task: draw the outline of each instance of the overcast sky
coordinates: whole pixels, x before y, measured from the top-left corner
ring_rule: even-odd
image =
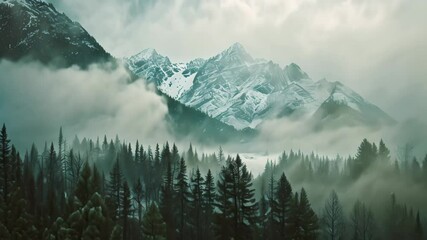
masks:
[[[207,58],[216,54],[235,42],[241,42],[254,57],[260,57],[273,60],[282,66],[294,62],[301,66],[314,80],[325,78],[331,81],[341,81],[384,110],[398,120],[414,117],[426,118],[427,108],[426,99],[427,86],[426,82],[427,70],[427,1],[423,0],[252,0],[75,0],[50,0],[60,11],[64,11],[69,17],[80,22],[110,53],[117,57],[129,56],[149,47],[157,49],[161,54],[169,56],[172,61],[187,61],[197,57]]]

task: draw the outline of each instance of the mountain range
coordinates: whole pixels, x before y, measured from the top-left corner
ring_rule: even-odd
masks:
[[[367,101],[358,94],[339,82],[330,82],[324,79],[317,81],[312,80],[297,64],[292,63],[282,68],[276,63],[263,59],[254,59],[241,44],[235,43],[224,51],[206,60],[198,58],[187,63],[172,63],[168,57],[160,55],[155,49],[147,49],[135,55],[125,59],[127,67],[137,76],[155,84],[160,91],[175,99],[185,105],[198,110],[239,130],[247,128],[255,129],[267,119],[278,118],[285,118],[300,119],[304,117],[319,121],[323,119],[348,118],[351,124],[375,125],[394,122],[391,118],[378,107]]]
[[[205,142],[223,142],[227,140],[245,141],[256,135],[257,130],[268,119],[284,118],[296,121],[307,118],[314,129],[344,125],[354,125],[377,126],[395,121],[379,108],[339,82],[331,82],[324,79],[317,81],[313,80],[296,64],[292,63],[283,67],[269,60],[253,58],[240,43],[235,43],[224,51],[207,59],[197,58],[186,63],[176,63],[152,49],[147,49],[133,56],[124,59],[124,63],[134,81],[141,78],[157,87],[157,92],[166,99],[169,112],[167,119],[173,132],[180,136],[190,136]],[[15,61],[26,59],[34,60],[61,68],[77,65],[84,68],[94,63],[112,62],[114,66],[119,61],[113,57],[77,22],[71,20],[63,13],[59,13],[52,4],[39,0],[0,0],[0,58]]]

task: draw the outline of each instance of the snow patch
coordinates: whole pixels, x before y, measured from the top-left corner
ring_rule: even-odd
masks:
[[[162,83],[159,87],[160,90],[171,97],[175,99],[178,99],[193,86],[193,82],[196,74],[195,73],[189,76],[185,77],[182,73],[186,70],[184,68],[177,72],[173,74],[175,75],[173,75],[162,82]]]

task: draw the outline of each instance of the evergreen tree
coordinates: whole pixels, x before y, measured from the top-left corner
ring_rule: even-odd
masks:
[[[185,156],[190,166],[194,166],[195,162],[195,158],[193,148],[191,142],[190,145],[186,155]]]
[[[204,218],[202,228],[203,226],[203,231],[205,234],[205,239],[209,240],[214,238],[213,229],[213,217],[215,204],[216,194],[214,180],[210,168],[205,178],[203,192],[203,198],[202,202],[203,206]]]
[[[352,173],[353,178],[358,178],[370,165],[375,159],[376,155],[376,147],[372,147],[374,146],[366,139],[364,139],[360,145],[355,159],[354,160],[353,166]]]
[[[156,240],[160,240],[165,238],[165,229],[166,227],[161,215],[157,207],[153,202],[149,207],[143,218],[142,225],[142,230],[144,234],[146,239]]]
[[[259,207],[259,220],[261,228],[261,235],[263,239],[272,239],[278,236],[277,232],[276,234],[277,229],[275,225],[275,221],[273,209],[276,202],[275,193],[275,182],[273,172],[270,168],[271,166],[269,161],[268,161],[264,172],[264,176],[261,176],[261,198],[258,203]],[[270,175],[268,185],[268,190],[266,193],[264,180],[266,175]]]
[[[289,233],[288,229],[290,224],[289,221],[290,214],[292,203],[292,188],[286,177],[283,172],[277,184],[277,187],[275,191],[275,197],[271,203],[272,210],[274,219],[274,222],[277,227],[278,233],[280,238],[285,239],[291,239]],[[275,233],[272,235],[275,236]]]
[[[34,143],[33,143],[31,147],[29,159],[29,162],[30,170],[35,171],[34,174],[35,176],[37,172],[36,166],[39,164],[39,154],[37,148]]]
[[[122,188],[123,177],[120,166],[119,161],[119,159],[117,158],[112,170],[110,173],[110,176],[108,184],[108,202],[111,208],[113,215],[113,220],[117,219],[120,215],[121,192]]]
[[[36,188],[35,181],[34,172],[31,168],[30,162],[27,158],[24,162],[23,184],[22,189],[25,198],[28,202],[27,212],[28,210],[30,215],[34,215],[36,212],[36,206],[37,202],[36,195]]]
[[[65,141],[63,136],[62,127],[62,125],[60,128],[58,140],[58,156],[57,156],[60,167],[61,167],[62,179],[66,179],[67,177],[67,171],[68,167],[66,163],[65,152]],[[62,181],[62,187],[65,192],[67,189],[67,181]]]
[[[163,185],[161,191],[160,207],[160,211],[166,224],[166,233],[167,239],[175,239],[175,220],[173,212],[175,208],[176,204],[174,201],[175,192],[174,191],[174,185],[172,169],[171,163],[171,159],[168,159],[167,162],[166,173]]]
[[[140,225],[142,221],[142,211],[143,207],[142,203],[144,195],[143,188],[140,178],[138,176],[138,178],[135,185],[134,183],[133,193],[134,191],[134,199],[136,203],[137,207],[138,223]]]
[[[179,166],[180,161],[180,157],[178,149],[176,145],[174,143],[173,145],[171,155],[171,159],[172,173],[175,178],[175,173],[177,173],[177,170]]]
[[[13,146],[11,153],[7,158],[10,171],[6,188],[8,192],[7,198],[3,199],[0,195],[0,238],[5,239],[28,239],[36,234],[36,230],[32,222],[32,218],[27,211],[27,206],[28,202],[25,200],[24,195],[25,190],[23,190],[24,185],[21,180],[22,167],[20,163],[20,159],[19,154]],[[7,138],[5,127],[1,134],[1,141]],[[2,148],[7,149],[7,145],[5,148],[4,142],[2,142]]]
[[[231,196],[232,178],[231,174],[229,170],[226,166],[223,166],[219,175],[219,178],[217,182],[217,194],[216,207],[218,208],[218,212],[215,216],[215,235],[216,239],[226,240],[227,239],[231,239],[233,235],[231,224],[232,207]],[[231,159],[227,160],[227,164],[231,164]]]
[[[85,224],[84,229],[82,233],[82,239],[107,239],[111,236],[112,228],[112,221],[108,214],[107,208],[104,201],[103,197],[99,193],[95,192],[91,197],[87,204],[82,208],[82,214],[87,221]]]
[[[3,124],[0,134],[0,167],[1,173],[0,177],[1,183],[1,188],[3,200],[6,202],[8,201],[9,189],[11,184],[10,179],[10,172],[11,168],[10,157],[10,147],[9,145],[10,141],[8,137],[6,129],[5,124]],[[7,223],[7,216],[4,216],[6,219],[4,219]]]
[[[323,212],[322,222],[324,239],[335,240],[341,240],[345,238],[345,221],[343,211],[337,195],[335,191],[332,191],[329,198],[326,203]]]
[[[387,148],[382,139],[381,138],[379,145],[378,156],[379,160],[386,162],[389,162],[390,160],[390,150]]]
[[[258,202],[259,217],[258,218],[260,229],[260,233],[257,234],[260,238],[268,240],[268,239],[272,239],[272,232],[274,229],[270,220],[270,216],[272,216],[271,210],[268,205],[268,200],[267,200],[263,190],[261,190],[262,194],[261,193],[261,198]]]
[[[93,191],[91,187],[91,181],[92,175],[90,167],[88,163],[89,162],[86,162],[83,167],[82,172],[76,187],[75,194],[75,195],[83,205],[85,205],[94,192]]]
[[[290,235],[290,239],[297,240],[301,240],[303,239],[301,230],[302,220],[300,215],[299,200],[299,196],[298,192],[295,192],[295,193],[292,200],[291,205],[289,216],[288,234]]]
[[[168,142],[166,142],[166,143],[163,149],[162,150],[161,157],[162,165],[161,163],[162,170],[166,169],[168,163],[172,161],[171,158],[171,154]],[[160,172],[163,173],[163,172],[164,171]]]
[[[123,226],[123,240],[127,240],[129,235],[129,218],[131,214],[132,211],[131,206],[131,195],[129,187],[126,180],[123,184],[123,189],[121,197],[121,209],[122,213],[121,214],[121,218]]]
[[[146,174],[144,175],[144,179],[146,190],[146,204],[148,207],[148,202],[149,200],[152,201],[154,200],[154,179],[153,175],[155,174],[154,169],[154,160],[152,151],[150,146],[149,145],[147,152],[147,159],[146,164],[147,164],[145,168],[146,170]]]
[[[179,234],[178,239],[183,240],[187,234],[187,214],[189,209],[188,205],[189,199],[188,185],[187,174],[186,172],[187,170],[185,162],[183,158],[181,158],[180,163],[179,171],[176,180],[175,190],[176,194],[177,212],[177,216],[178,222],[177,227]]]
[[[222,147],[220,145],[219,151],[218,160],[220,164],[224,164],[225,160],[225,158]]]
[[[140,148],[139,146],[139,142],[137,139],[135,147],[135,153],[134,160],[137,164],[138,163],[141,161],[140,151],[139,153]]]
[[[57,195],[57,186],[61,184],[58,180],[58,176],[61,172],[60,166],[58,163],[56,153],[52,142],[48,156],[47,169],[47,212],[50,219],[50,223],[54,221],[58,215],[58,203],[59,199]],[[59,194],[63,195],[61,192]]]
[[[317,239],[319,225],[318,227],[318,220],[316,215],[312,209],[307,197],[307,195],[303,187],[301,190],[299,203],[298,210],[299,215],[301,219],[301,227],[300,225],[302,239],[309,240],[313,240]]]
[[[13,187],[19,182],[18,180],[21,176],[20,177],[20,173],[18,170],[18,166],[20,163],[20,159],[19,154],[16,149],[14,145],[12,145],[11,150],[10,159],[9,157],[10,165],[10,171],[9,176],[11,187],[9,188],[11,192],[12,190],[13,192]]]
[[[103,180],[100,174],[96,165],[93,165],[92,176],[90,184],[90,186],[92,193],[98,192],[98,193],[102,195],[104,194],[103,191],[102,187],[103,185]]]
[[[10,203],[6,206],[8,213],[9,218],[7,224],[8,229],[10,235],[10,239],[30,239],[38,233],[33,223],[33,219],[31,215],[27,212],[26,207],[28,203],[23,196],[20,188],[14,190],[10,195]],[[4,210],[1,211],[4,213]]]
[[[202,239],[203,233],[202,225],[203,215],[203,204],[204,206],[203,199],[203,183],[204,179],[201,175],[199,168],[197,168],[195,175],[191,179],[191,192],[189,201],[190,205],[190,220],[192,237],[195,239]]]
[[[75,187],[79,179],[80,174],[82,167],[82,160],[80,156],[76,157],[73,149],[71,149],[68,155],[68,166],[69,164],[68,172],[68,176],[67,178],[69,183],[70,189],[75,189]]]
[[[157,202],[159,199],[159,191],[161,190],[162,178],[162,168],[161,164],[159,144],[156,144],[154,156],[154,161],[153,165],[154,169],[153,168],[154,176],[152,176],[153,186],[153,197]]]
[[[248,171],[246,167],[241,160],[239,155],[237,155],[235,160],[227,160],[227,166],[221,171],[220,178],[218,183],[219,205],[220,212],[219,219],[221,222],[218,227],[218,234],[221,239],[225,238],[229,238],[229,234],[236,239],[251,239],[255,233],[251,230],[256,230],[257,216],[257,205],[254,198],[254,189],[252,189],[252,176]],[[227,226],[223,226],[223,224],[231,224],[232,231],[229,230]]]

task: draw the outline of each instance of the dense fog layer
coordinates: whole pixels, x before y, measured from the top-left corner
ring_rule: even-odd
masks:
[[[76,67],[65,69],[53,69],[34,63],[14,63],[6,61],[0,61],[0,122],[6,123],[10,130],[10,134],[14,136],[14,143],[21,149],[28,148],[34,140],[39,146],[45,142],[56,141],[58,129],[61,125],[66,129],[65,134],[77,134],[78,136],[95,138],[106,135],[112,138],[118,133],[133,141],[139,138],[152,143],[163,139],[168,136],[164,119],[167,112],[167,107],[161,97],[156,94],[152,88],[145,86],[144,81],[129,82],[129,76],[125,69],[120,67],[113,70],[108,70],[104,67],[94,65],[87,70],[82,70]],[[66,136],[70,139],[75,136]]]
[[[34,63],[13,63],[2,60],[0,67],[2,74],[0,81],[1,88],[0,101],[0,121],[7,124],[17,146],[22,149],[27,149],[34,140],[39,146],[46,141],[55,141],[57,132],[60,126],[64,126],[66,134],[75,134],[82,138],[87,137],[93,138],[107,136],[113,139],[117,134],[129,141],[144,139],[147,143],[161,142],[172,139],[185,147],[191,142],[196,143],[191,138],[177,139],[169,133],[167,124],[164,120],[168,110],[164,100],[155,93],[152,86],[147,87],[142,79],[131,83],[125,69],[121,67],[109,70],[105,67],[94,65],[87,70],[75,68],[61,69],[53,69]],[[312,151],[330,156],[338,154],[345,156],[355,153],[357,144],[365,137],[378,142],[381,138],[388,142],[394,158],[398,158],[404,146],[410,143],[415,156],[423,155],[426,144],[427,128],[422,118],[398,123],[380,128],[352,127],[329,128],[323,131],[313,131],[308,121],[283,119],[269,120],[259,127],[260,134],[250,141],[220,143],[228,153],[254,153],[263,155],[278,154],[284,150],[296,149],[308,152]],[[216,150],[217,146],[204,146],[199,143],[199,149],[209,151]],[[34,137],[28,139],[29,134]]]

